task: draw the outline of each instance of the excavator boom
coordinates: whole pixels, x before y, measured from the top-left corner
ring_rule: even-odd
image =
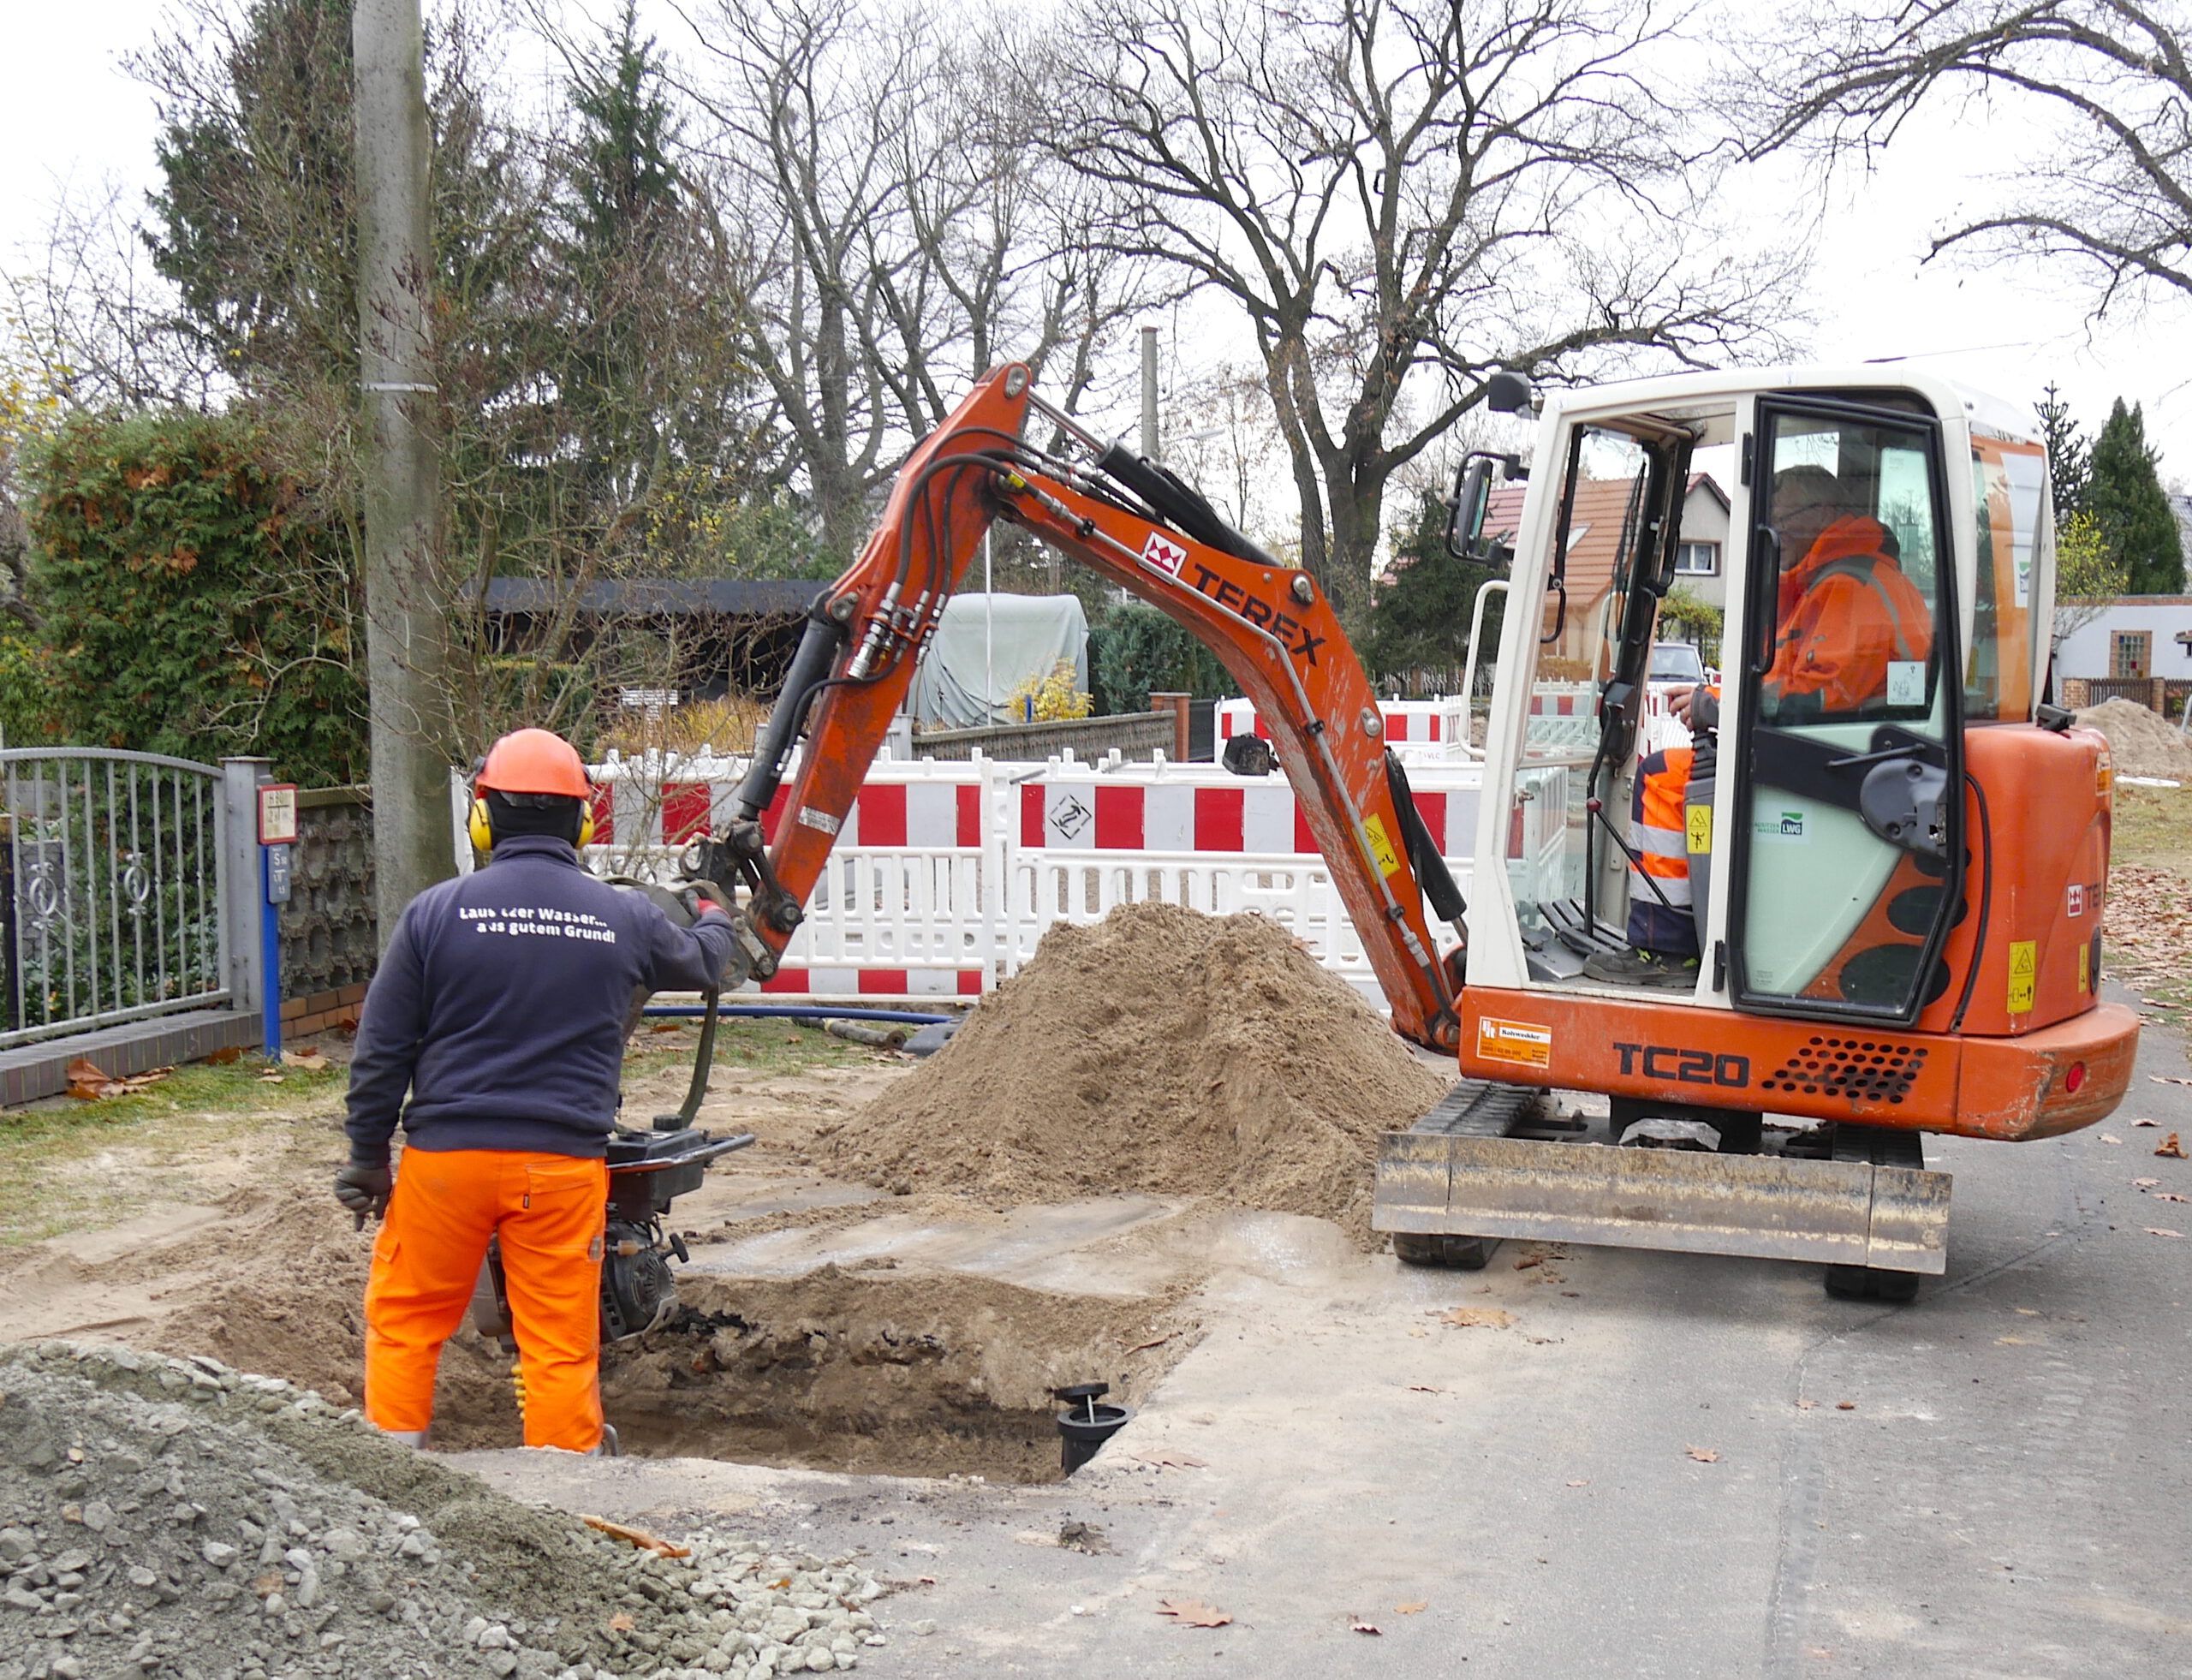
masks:
[[[740,791],[727,843],[748,890],[741,938],[750,974],[771,974],[913,677],[919,657],[993,518],[1009,521],[1168,614],[1209,646],[1267,721],[1279,759],[1391,1005],[1395,1030],[1421,1044],[1450,1052],[1458,1042],[1454,987],[1430,933],[1416,867],[1438,862],[1410,834],[1420,825],[1385,747],[1377,699],[1324,593],[1307,572],[1284,565],[1231,530],[1189,489],[1151,463],[1112,447],[1086,468],[1034,450],[1023,440],[1030,413],[1042,408],[1022,365],[992,371],[914,453],[899,475],[880,523],[855,562],[817,600],[789,679]],[[772,845],[759,828],[802,728],[815,747],[798,760]]]

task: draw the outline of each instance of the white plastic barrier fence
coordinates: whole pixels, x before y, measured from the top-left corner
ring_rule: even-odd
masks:
[[[1098,921],[1118,904],[1156,899],[1222,914],[1255,909],[1273,918],[1373,1002],[1382,1003],[1373,971],[1284,777],[1235,777],[1213,765],[1009,763],[980,758],[966,761],[878,761],[861,792],[777,974],[755,989],[773,996],[853,998],[976,997],[1025,965],[1051,925]],[[599,873],[670,879],[689,843],[722,831],[743,762],[734,759],[617,760],[598,766],[597,835],[587,861]],[[1427,764],[1412,771],[1415,803],[1466,893],[1481,781],[1478,766]],[[1563,861],[1568,769],[1554,764],[1526,771],[1534,796],[1517,804],[1510,825],[1510,867],[1534,880],[1558,881]],[[762,819],[771,839],[784,814],[782,792]]]
[[[1379,705],[1387,742],[1409,764],[1438,757],[1471,762],[1479,756],[1467,742],[1466,704],[1461,697],[1444,697],[1427,700],[1379,700]],[[1236,735],[1250,735],[1270,740],[1269,727],[1258,717],[1254,702],[1242,696],[1216,701],[1214,715],[1216,748],[1221,752],[1224,742]]]

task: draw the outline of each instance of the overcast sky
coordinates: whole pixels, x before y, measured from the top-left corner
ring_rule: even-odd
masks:
[[[2000,154],[1982,120],[1968,115],[1913,126],[1873,176],[1844,182],[1828,210],[1811,302],[1820,321],[1809,349],[1820,361],[1921,356],[1929,366],[2010,400],[2028,403],[2052,378],[2089,429],[2097,428],[2116,396],[2142,403],[2165,479],[2192,486],[2192,307],[2165,305],[2146,319],[2090,328],[2076,292],[2048,273],[1920,265],[1930,232],[1986,190],[1965,160]],[[164,9],[160,0],[78,0],[68,5],[10,0],[0,63],[0,262],[26,267],[62,194],[88,194],[113,181],[139,201],[152,176],[155,113],[150,94],[122,69],[122,58],[146,42]],[[667,44],[680,46],[684,27],[665,15],[655,25]]]

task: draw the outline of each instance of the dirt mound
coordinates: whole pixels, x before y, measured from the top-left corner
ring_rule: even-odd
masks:
[[[2132,700],[2117,698],[2076,712],[2077,724],[2100,730],[2108,739],[2115,771],[2121,774],[2192,782],[2192,746],[2156,712]]]
[[[948,1047],[846,1124],[827,1147],[835,1169],[899,1191],[956,1189],[1009,1203],[1123,1191],[1218,1196],[1252,1206],[1331,1218],[1367,1242],[1373,1158],[1380,1133],[1404,1127],[1437,1099],[1447,1082],[1417,1062],[1379,1016],[1275,923],[1255,914],[1214,918],[1178,906],[1153,903],[1123,907],[1095,926],[1054,926],[1029,966],[978,1006]]]

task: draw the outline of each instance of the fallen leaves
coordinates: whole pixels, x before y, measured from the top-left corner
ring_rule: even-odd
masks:
[[[1350,1617],[1349,1623],[1350,1631],[1361,1635],[1382,1636],[1382,1629],[1375,1624],[1360,1617]]]
[[[1140,1343],[1125,1350],[1128,1355],[1154,1349],[1165,1344],[1176,1337],[1177,1331],[1167,1331],[1153,1338]]]
[[[1436,1395],[1448,1393],[1448,1390],[1430,1385],[1416,1384],[1409,1385],[1409,1391]]]
[[[2149,1078],[2153,1082],[2192,1087],[2192,1077],[2175,1075],[2149,1075]]]
[[[1717,1450],[1693,1445],[1688,1445],[1685,1450],[1688,1457],[1694,1461],[1704,1463],[1710,1463],[1718,1462],[1720,1456]]]
[[[622,1633],[632,1631],[636,1625],[635,1619],[628,1611],[618,1611],[609,1618],[608,1626],[611,1631]]]
[[[1572,1479],[1566,1481],[1565,1486],[1570,1488],[1578,1488],[1586,1486],[1589,1485],[1588,1479]]]
[[[2113,1135],[2104,1134],[2100,1136],[2100,1141],[2107,1145],[2121,1145],[2123,1140],[2119,1137]]]
[[[1462,1306],[1442,1311],[1433,1309],[1430,1314],[1439,1322],[1456,1327],[1501,1329],[1511,1326],[1516,1321],[1515,1315],[1499,1308]]]
[[[2147,1233],[2170,1239],[2182,1239],[2183,1236],[2183,1232],[2172,1229],[2153,1227],[2141,1227]]]
[[[241,1059],[244,1052],[241,1046],[229,1045],[217,1048],[200,1059],[210,1065],[227,1065]]]
[[[1402,1603],[1395,1606],[1396,1613],[1405,1616],[1421,1613],[1429,1608],[1428,1601],[1415,1600]]]
[[[283,1066],[307,1071],[322,1071],[331,1065],[328,1057],[314,1048],[302,1051],[283,1051],[281,1055],[281,1061]]]
[[[2141,1190],[2150,1190],[2159,1185],[2161,1182],[2159,1178],[2149,1177],[2135,1177],[2131,1183],[2134,1188]]]
[[[1836,1403],[1836,1409],[1844,1411],[1851,1411],[1855,1409],[1856,1406],[1855,1402],[1844,1400]]]
[[[1807,1411],[1817,1409],[1820,1403],[1813,1398],[1800,1398],[1796,1403],[1798,1409]]]
[[[581,1516],[581,1521],[587,1527],[664,1558],[683,1558],[692,1556],[691,1548],[656,1536],[643,1530],[594,1516]]]
[[[1230,1615],[1201,1600],[1188,1599],[1167,1599],[1160,1600],[1156,1614],[1171,1618],[1176,1625],[1206,1629],[1217,1628],[1230,1624],[1233,1619]]]
[[[2130,1123],[2133,1128],[2159,1128],[2160,1123],[2152,1118],[2136,1118]]]
[[[2179,1134],[2172,1130],[2153,1152],[2155,1157],[2180,1159],[2187,1159],[2186,1153],[2179,1140]]]
[[[136,1075],[119,1077],[108,1075],[87,1057],[79,1056],[66,1065],[67,1092],[70,1097],[83,1100],[97,1100],[128,1095],[161,1081],[175,1070],[172,1066],[164,1066]]]
[[[2185,1195],[2168,1191],[2157,1191],[2152,1193],[2155,1200],[2173,1203],[2186,1203],[2189,1200]]]

